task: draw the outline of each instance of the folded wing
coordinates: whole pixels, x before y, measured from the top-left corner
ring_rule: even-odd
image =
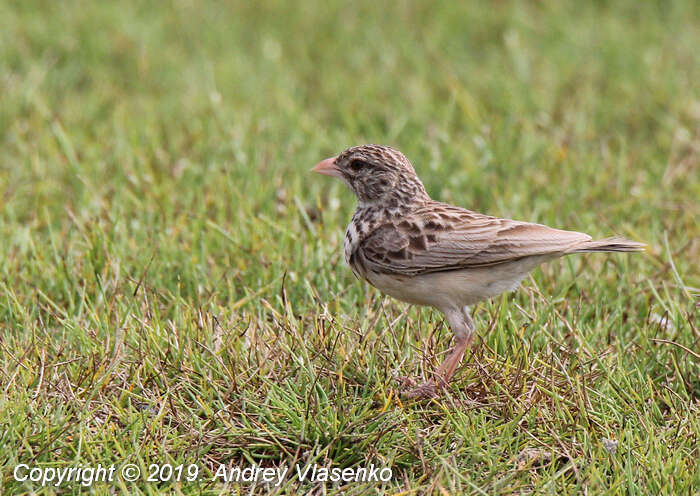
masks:
[[[492,217],[445,204],[435,202],[415,211],[410,220],[397,220],[382,224],[360,243],[358,250],[359,261],[368,269],[373,272],[409,275],[480,267],[512,261],[526,257],[550,254],[554,256],[572,252],[591,241],[591,237],[583,233],[555,229],[542,225]]]

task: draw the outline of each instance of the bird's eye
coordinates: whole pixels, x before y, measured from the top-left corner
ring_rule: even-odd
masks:
[[[366,163],[361,160],[354,160],[349,164],[350,169],[356,172],[365,167]]]

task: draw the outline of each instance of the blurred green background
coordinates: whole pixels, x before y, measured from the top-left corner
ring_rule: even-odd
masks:
[[[351,465],[380,458],[399,474],[390,485],[350,487],[348,491],[513,493],[522,491],[666,493],[698,490],[697,443],[699,383],[697,294],[700,253],[700,6],[696,1],[658,2],[198,2],[185,0],[168,2],[0,2],[0,388],[4,492],[38,490],[12,481],[11,466],[28,459],[54,466],[128,461],[149,462],[264,460],[282,464],[301,458]],[[538,444],[518,430],[523,417],[488,402],[524,403],[492,382],[485,386],[477,421],[465,409],[438,403],[413,409],[395,400],[391,371],[421,375],[426,353],[447,349],[450,335],[443,330],[435,350],[422,342],[441,326],[438,315],[396,305],[354,279],[342,260],[342,238],[355,201],[342,185],[308,173],[313,164],[348,147],[370,142],[394,145],[409,157],[434,198],[491,214],[544,223],[604,237],[615,233],[650,244],[647,255],[567,259],[536,272],[528,290],[477,309],[488,362],[498,371],[517,361],[534,382],[535,362],[559,353],[548,344],[566,342],[581,356],[562,370],[596,378],[587,408],[594,421],[566,411],[577,395],[551,407],[554,417],[542,425]],[[558,453],[537,469],[512,464],[526,450],[546,445]],[[473,400],[479,375],[467,362],[456,397]],[[202,486],[142,486],[122,491],[201,491]],[[626,439],[615,458],[602,448],[601,437]],[[397,321],[407,340],[389,341],[384,329]],[[418,455],[416,438],[434,447]],[[495,445],[487,448],[479,434],[488,432]],[[574,339],[565,323],[573,322],[580,336]]]

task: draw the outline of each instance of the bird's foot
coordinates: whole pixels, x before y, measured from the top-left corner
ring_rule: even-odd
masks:
[[[429,399],[434,398],[438,396],[438,387],[434,381],[430,380],[419,385],[409,389],[403,392],[404,396],[409,399]]]
[[[402,391],[408,388],[411,388],[416,386],[416,382],[413,378],[406,376],[396,376],[396,374],[393,378],[399,385],[399,386]]]
[[[407,377],[396,377],[396,380],[400,383],[402,390],[402,396],[409,399],[429,399],[437,396],[438,387],[435,381],[429,380],[419,385],[411,378]]]

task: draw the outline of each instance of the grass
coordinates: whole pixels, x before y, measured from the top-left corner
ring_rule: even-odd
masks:
[[[700,380],[698,299],[700,247],[700,63],[700,13],[696,2],[529,2],[301,4],[278,2],[7,2],[0,4],[0,484],[1,494],[217,494],[224,493],[407,494],[697,494],[699,476]],[[450,344],[450,332],[436,311],[408,307],[355,280],[342,259],[342,238],[355,201],[342,185],[307,172],[320,159],[365,141],[396,145],[412,160],[433,197],[481,211],[606,236],[617,233],[649,244],[646,254],[572,256],[537,269],[520,290],[473,308],[479,337],[448,393],[432,402],[405,402],[398,395],[393,375],[430,376]],[[134,463],[146,473],[150,464],[198,464],[203,481],[73,484],[52,488],[12,477],[18,463],[54,468]],[[231,465],[359,467],[372,463],[393,468],[392,481],[339,484],[303,483],[290,474],[281,487],[227,484],[210,480],[220,463]]]

